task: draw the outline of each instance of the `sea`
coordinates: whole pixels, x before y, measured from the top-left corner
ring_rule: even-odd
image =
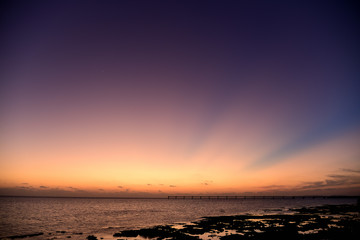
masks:
[[[261,215],[266,214],[290,214],[289,209],[295,208],[333,204],[356,204],[356,199],[346,198],[330,198],[262,199],[158,199],[116,199],[94,198],[63,198],[9,197],[0,197],[0,239],[6,239],[11,236],[28,235],[40,232],[44,234],[30,239],[85,239],[89,235],[94,235],[101,239],[117,239],[112,236],[115,232],[131,229],[138,229],[157,225],[186,223],[198,220],[202,217],[247,214]]]

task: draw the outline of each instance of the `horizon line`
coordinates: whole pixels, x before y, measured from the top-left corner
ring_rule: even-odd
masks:
[[[219,197],[219,200],[227,199],[232,200],[262,199],[269,199],[274,198],[278,199],[285,198],[287,199],[292,198],[333,198],[360,198],[360,195],[169,195],[165,197],[122,197],[100,196],[34,196],[12,195],[0,195],[0,197],[8,197],[31,198],[66,198],[89,199],[163,199],[170,200],[175,199],[179,200],[184,199],[189,200],[193,199],[194,200],[209,200],[207,199],[215,200]]]

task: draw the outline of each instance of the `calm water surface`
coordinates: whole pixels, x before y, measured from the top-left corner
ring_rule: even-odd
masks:
[[[205,216],[233,215],[246,213],[253,214],[286,213],[289,208],[308,206],[315,206],[327,204],[356,204],[356,199],[302,199],[250,200],[178,200],[156,199],[103,199],[69,198],[40,198],[0,197],[0,238],[8,236],[34,233],[37,232],[44,232],[44,236],[39,239],[52,239],[47,236],[57,236],[57,239],[61,238],[60,233],[55,233],[58,231],[67,231],[61,236],[65,238],[69,236],[76,239],[83,239],[90,234],[98,234],[109,237],[116,232],[125,229],[135,229],[163,224],[171,224],[179,222],[186,222],[193,221]],[[83,233],[80,238],[76,233]]]

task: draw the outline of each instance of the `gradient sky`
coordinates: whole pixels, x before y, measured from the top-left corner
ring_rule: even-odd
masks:
[[[360,43],[359,8],[351,1],[110,1],[2,1],[1,12],[0,85],[0,195],[103,196],[166,196],[170,194],[293,194],[337,194],[360,195]]]

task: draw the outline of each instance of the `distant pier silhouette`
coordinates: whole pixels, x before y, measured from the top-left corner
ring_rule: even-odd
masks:
[[[188,199],[199,200],[197,199],[206,200],[235,200],[254,199],[318,199],[339,198],[359,198],[359,196],[321,196],[317,195],[313,196],[237,196],[211,195],[207,196],[201,195],[172,195],[167,197],[169,198],[167,199],[180,199],[178,200],[184,199]]]

